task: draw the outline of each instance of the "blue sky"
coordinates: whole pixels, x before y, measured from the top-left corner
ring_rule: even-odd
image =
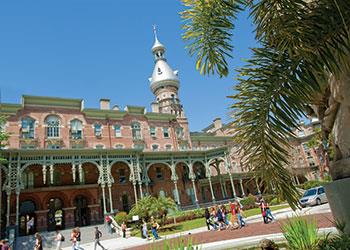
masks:
[[[0,83],[2,94],[2,102],[18,103],[22,94],[79,98],[85,99],[85,107],[98,107],[99,98],[110,98],[112,105],[117,104],[123,108],[126,104],[145,106],[150,110],[150,103],[155,99],[149,88],[148,80],[153,70],[153,58],[151,51],[153,40],[152,25],[157,23],[159,40],[167,47],[166,56],[171,67],[179,70],[181,85],[179,94],[190,124],[190,130],[195,131],[200,130],[210,124],[215,117],[222,117],[224,122],[228,122],[228,114],[231,101],[225,97],[231,94],[234,81],[234,68],[244,64],[241,59],[250,57],[249,48],[256,46],[251,22],[245,12],[239,15],[234,33],[233,43],[235,47],[230,65],[231,72],[229,76],[221,79],[215,76],[202,76],[195,69],[195,61],[185,48],[185,43],[181,38],[181,21],[179,13],[183,8],[180,1],[174,0],[70,0],[36,1],[1,1],[0,6]]]

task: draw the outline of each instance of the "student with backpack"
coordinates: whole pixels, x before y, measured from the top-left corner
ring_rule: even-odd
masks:
[[[96,250],[97,245],[101,247],[104,250],[106,250],[106,248],[102,246],[100,242],[100,238],[102,237],[102,234],[100,230],[99,231],[97,225],[95,228],[95,237],[94,250]]]
[[[65,241],[65,239],[63,235],[61,234],[59,230],[56,230],[56,236],[55,241],[57,241],[56,250],[61,250],[61,246],[63,241]]]

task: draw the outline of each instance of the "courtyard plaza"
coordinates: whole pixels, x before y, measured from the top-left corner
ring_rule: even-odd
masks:
[[[146,240],[139,237],[129,237],[125,239],[120,237],[116,237],[116,234],[109,234],[106,226],[102,224],[98,226],[102,233],[101,244],[109,250],[128,249],[138,250],[145,249],[149,249],[156,244],[156,246],[161,247],[164,239],[172,240],[176,238],[182,237],[186,239],[191,238],[193,242],[199,245],[204,249],[225,249],[235,247],[246,247],[252,245],[257,245],[261,239],[266,238],[273,239],[277,241],[282,241],[283,237],[280,227],[280,222],[297,214],[303,216],[315,218],[320,229],[319,233],[334,233],[335,229],[332,223],[333,218],[328,204],[324,204],[319,206],[304,208],[294,213],[291,208],[285,208],[273,211],[273,213],[277,220],[277,223],[263,224],[262,219],[260,214],[245,218],[248,226],[238,230],[208,231],[203,218],[203,227],[201,227],[190,230],[164,236],[160,232],[161,239],[155,242],[152,240]],[[94,226],[81,227],[82,242],[81,246],[86,250],[94,249]],[[55,232],[46,232],[42,234],[44,239],[44,249],[55,249],[56,243],[54,240]],[[20,238],[18,243],[19,249],[27,250],[32,249],[34,242],[33,236],[26,236]],[[71,249],[70,235],[71,229],[61,231],[66,239],[63,243],[62,249],[66,250]]]

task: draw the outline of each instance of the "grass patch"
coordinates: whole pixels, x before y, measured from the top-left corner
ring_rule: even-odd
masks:
[[[172,224],[166,225],[160,230],[159,235],[164,236],[170,234],[178,233],[206,226],[205,219],[203,218],[199,218],[195,219],[181,222],[176,224]],[[260,208],[255,208],[244,211],[245,216],[248,217],[260,214],[261,212]],[[271,210],[273,211],[281,209],[287,208],[290,206],[286,204],[282,204],[282,205],[271,206]],[[141,234],[139,229],[135,229],[131,231],[132,236],[141,237]],[[229,214],[229,219],[231,216],[231,214]],[[149,233],[151,233],[150,230]]]

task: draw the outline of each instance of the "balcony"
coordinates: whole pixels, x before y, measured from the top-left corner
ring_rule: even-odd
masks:
[[[39,139],[37,138],[25,136],[21,135],[23,136],[19,139],[20,144],[20,148],[38,148],[40,146]]]
[[[85,148],[87,145],[87,139],[86,141],[85,137],[77,136],[71,136],[70,139],[70,148]]]

